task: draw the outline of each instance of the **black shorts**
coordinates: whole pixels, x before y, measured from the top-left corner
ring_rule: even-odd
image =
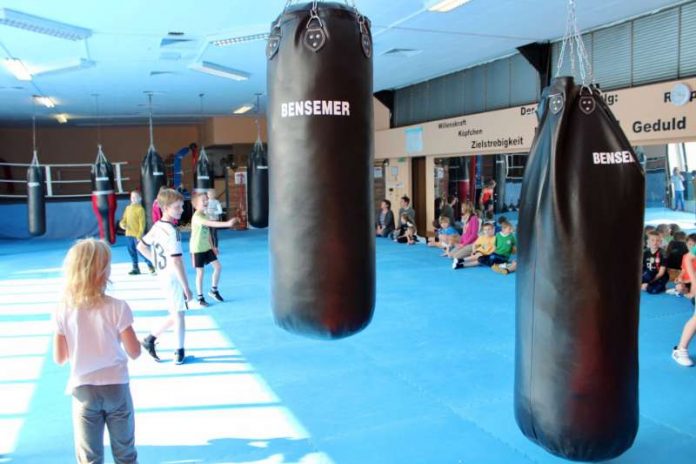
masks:
[[[479,263],[486,266],[491,267],[496,264],[502,264],[508,262],[508,258],[504,256],[496,254],[497,253],[493,253],[489,255],[484,255],[479,257],[478,260]]]
[[[217,260],[217,255],[211,250],[207,250],[209,251],[197,253],[193,253],[194,268],[203,268],[204,266]]]

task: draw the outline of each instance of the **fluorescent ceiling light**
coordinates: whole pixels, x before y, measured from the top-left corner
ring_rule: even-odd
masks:
[[[431,5],[427,7],[429,11],[440,12],[447,12],[452,10],[469,2],[471,0],[443,0],[435,2],[431,2]]]
[[[35,102],[39,104],[43,105],[48,108],[53,108],[55,107],[55,103],[51,98],[46,96],[34,95],[33,97]]]
[[[202,62],[193,64],[189,66],[190,69],[220,77],[241,81],[249,78],[250,74],[245,72],[226,67],[212,62],[202,61]]]
[[[32,76],[29,72],[24,65],[21,60],[12,58],[7,58],[4,62],[6,68],[13,74],[16,79],[24,81],[28,81],[32,80]]]
[[[56,114],[55,117],[57,121],[61,124],[64,124],[68,122],[68,118],[66,114]]]
[[[37,76],[53,75],[66,73],[94,67],[97,64],[92,60],[85,59],[83,58],[79,58],[65,63],[61,66],[47,69],[42,71],[35,72],[34,75]]]
[[[246,104],[236,109],[233,113],[236,114],[243,114],[249,111],[255,107],[252,105]]]
[[[257,33],[259,34],[254,34],[243,36],[213,40],[209,42],[216,46],[221,47],[232,45],[240,43],[247,42],[262,40],[268,40],[269,34],[267,33]]]
[[[6,8],[0,8],[0,24],[18,28],[33,32],[73,41],[86,39],[92,35],[91,30],[54,21],[44,18],[24,13]]]

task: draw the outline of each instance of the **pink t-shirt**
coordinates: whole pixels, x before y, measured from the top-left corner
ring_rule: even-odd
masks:
[[[128,359],[120,340],[120,334],[134,323],[132,312],[127,302],[106,295],[101,304],[92,308],[80,309],[70,308],[61,303],[55,314],[55,329],[58,334],[66,337],[71,373],[66,392],[71,393],[74,388],[83,385],[103,385],[124,384],[129,382],[127,365]]]
[[[460,245],[465,246],[474,243],[478,237],[478,233],[480,224],[479,218],[475,215],[471,215],[468,220],[466,224],[460,239]]]

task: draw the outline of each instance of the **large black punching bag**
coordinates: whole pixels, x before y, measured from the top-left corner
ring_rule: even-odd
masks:
[[[35,150],[33,161],[27,171],[27,205],[28,231],[31,236],[39,236],[45,234],[46,230],[45,193],[45,186],[42,169],[38,163],[37,154]]]
[[[115,214],[117,205],[114,186],[114,177],[113,166],[107,159],[102,150],[101,145],[99,145],[97,158],[92,168],[91,176],[92,186],[92,202],[93,210],[97,219],[100,239],[106,240],[113,245],[116,241]]]
[[[248,157],[247,178],[247,204],[248,216],[250,225],[256,228],[264,228],[268,226],[269,216],[269,190],[268,163],[267,156],[262,143],[258,140],[254,145],[251,152]]]
[[[148,230],[152,225],[152,205],[157,196],[161,187],[166,185],[166,176],[164,162],[153,146],[151,145],[141,165],[141,183],[143,203],[146,210],[146,221]]]
[[[196,161],[195,170],[195,185],[194,190],[195,192],[206,193],[209,189],[213,188],[213,178],[214,178],[210,163],[204,147],[201,147],[199,155]]]
[[[515,398],[515,414],[518,425],[525,435],[552,453],[573,460],[596,461],[617,457],[632,445],[638,426],[638,325],[644,203],[644,175],[630,144],[597,90],[575,85],[571,77],[558,77],[544,90],[538,111],[539,125],[526,166],[520,200],[517,287]]]
[[[369,22],[354,9],[342,4],[315,2],[290,6],[273,23],[267,46],[268,68],[268,85],[270,228],[272,304],[276,323],[289,331],[317,337],[334,338],[346,337],[365,328],[372,318],[375,296],[375,258],[373,230],[372,179],[373,146],[372,45]]]

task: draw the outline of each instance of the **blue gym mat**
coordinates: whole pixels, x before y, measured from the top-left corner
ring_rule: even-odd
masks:
[[[179,367],[172,363],[173,335],[165,333],[158,348],[165,362],[156,363],[145,354],[129,365],[136,413],[136,442],[141,463],[267,463],[338,464],[565,463],[528,441],[518,430],[513,417],[514,325],[514,276],[501,276],[485,268],[454,271],[436,249],[377,240],[377,304],[374,318],[367,330],[347,339],[328,342],[288,334],[273,324],[269,301],[267,230],[221,231],[222,293],[227,301],[187,312],[187,363]],[[0,463],[74,463],[70,397],[64,393],[69,370],[52,362],[50,317],[60,286],[60,265],[70,241],[0,241]],[[663,294],[642,296],[640,330],[640,429],[633,448],[612,463],[696,463],[696,369],[681,368],[669,358],[685,321],[691,316],[694,306],[684,299]],[[166,314],[154,276],[127,276],[130,265],[122,236],[114,249],[111,294],[128,300],[134,310],[136,330],[141,337]],[[694,228],[694,215],[656,209],[647,211],[647,222],[677,222]],[[193,288],[193,273],[187,260],[190,284]],[[204,285],[208,290],[210,273],[208,268]],[[113,462],[107,447],[107,462]]]

